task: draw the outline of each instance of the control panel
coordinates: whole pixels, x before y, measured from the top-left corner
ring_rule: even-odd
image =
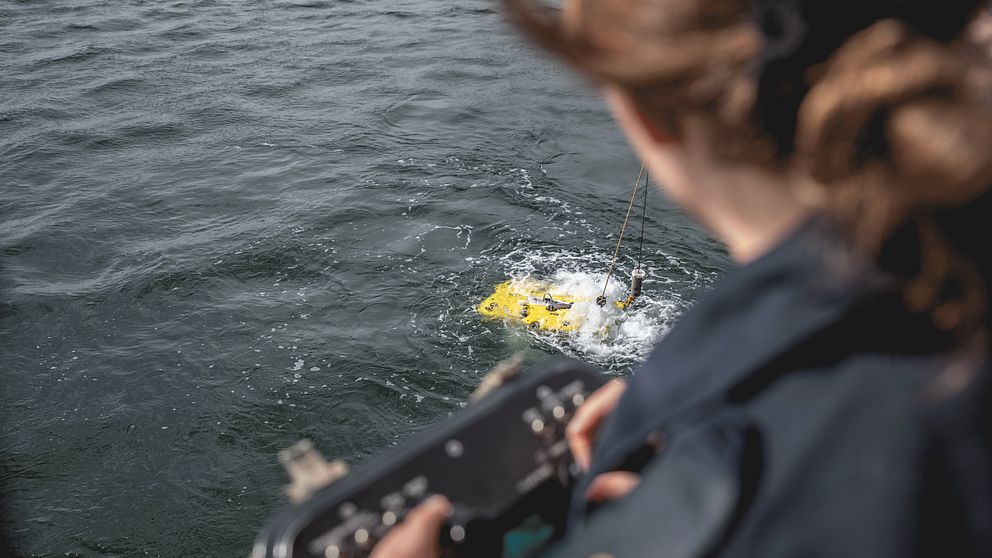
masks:
[[[441,532],[441,545],[445,556],[500,557],[512,558],[532,556],[562,534],[576,472],[564,434],[567,424],[588,395],[603,384],[605,378],[584,364],[561,360],[520,375],[427,430],[420,432],[390,452],[370,459],[364,466],[335,480],[330,472],[343,467],[314,457],[310,446],[299,447],[289,461],[316,463],[317,477],[334,480],[306,499],[276,514],[259,537],[252,552],[252,558],[359,558],[367,556],[392,527],[402,522],[407,512],[432,494],[443,494],[452,502],[454,511]]]

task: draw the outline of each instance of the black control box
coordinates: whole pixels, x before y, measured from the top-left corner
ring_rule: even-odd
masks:
[[[576,474],[565,437],[565,427],[586,397],[607,379],[589,366],[571,361],[559,361],[522,374],[387,453],[370,459],[363,467],[316,491],[307,499],[276,514],[262,532],[253,549],[252,558],[357,558],[367,556],[392,526],[399,524],[410,509],[432,494],[444,494],[452,502],[455,510],[440,534],[444,556],[523,558],[534,555],[561,535]]]

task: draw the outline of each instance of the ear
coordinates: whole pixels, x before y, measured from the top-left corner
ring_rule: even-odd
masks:
[[[650,118],[644,113],[643,108],[636,103],[632,96],[624,90],[614,86],[607,86],[603,92],[604,96],[617,119],[624,128],[634,137],[641,137],[655,144],[670,144],[679,142],[675,129],[674,123],[666,123],[657,118]]]

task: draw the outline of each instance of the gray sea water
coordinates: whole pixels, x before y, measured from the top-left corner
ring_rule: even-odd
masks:
[[[199,1],[6,0],[0,6],[0,469],[8,506],[2,521],[25,556],[244,556],[264,518],[280,504],[284,477],[274,455],[301,437],[310,437],[325,454],[359,462],[459,408],[487,368],[516,352],[582,358],[614,374],[627,374],[693,298],[728,266],[726,254],[653,190],[648,201],[645,254],[649,271],[645,299],[608,334],[544,334],[480,319],[473,309],[501,280],[527,276],[593,287],[602,281],[638,165],[591,87],[529,46],[504,22],[497,3],[486,0],[203,0]],[[618,295],[634,263],[634,236],[620,252]]]

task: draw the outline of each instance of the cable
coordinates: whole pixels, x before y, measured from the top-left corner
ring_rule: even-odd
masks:
[[[641,269],[642,256],[643,252],[644,235],[647,203],[647,197],[649,186],[649,173],[645,172],[644,190],[643,194],[641,226],[639,248],[637,262],[637,270]]]
[[[605,306],[606,302],[606,293],[608,285],[613,273],[616,260],[622,243],[623,237],[640,183],[641,176],[644,174],[644,164],[642,161],[640,169],[634,184],[624,221],[620,231],[617,243],[609,268],[607,277],[604,283],[602,294],[596,299],[596,303],[600,306]]]

